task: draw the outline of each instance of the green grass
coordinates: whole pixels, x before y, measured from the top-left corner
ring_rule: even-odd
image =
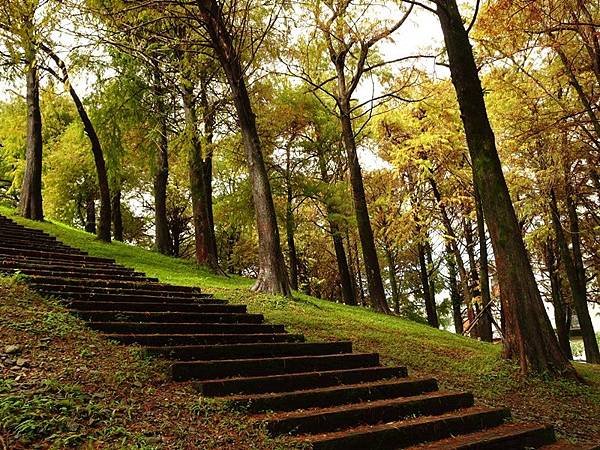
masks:
[[[576,364],[577,369],[588,385],[546,379],[542,377],[522,378],[516,365],[501,358],[501,346],[481,342],[396,317],[382,315],[359,307],[350,307],[296,293],[293,299],[251,292],[252,280],[236,276],[228,277],[215,275],[191,262],[168,257],[146,250],[120,243],[106,244],[97,241],[94,236],[58,223],[36,223],[15,216],[12,210],[0,207],[0,213],[9,216],[23,224],[43,230],[56,236],[66,244],[80,248],[93,255],[112,258],[124,265],[137,269],[168,283],[199,286],[206,291],[236,303],[247,304],[250,311],[263,313],[268,321],[285,324],[289,331],[305,333],[308,340],[353,340],[355,351],[380,352],[383,363],[407,366],[411,375],[436,377],[443,388],[471,390],[483,403],[510,406],[517,418],[534,419],[557,424],[558,431],[571,438],[585,438],[600,432],[600,425],[591,425],[600,414],[600,367],[581,364]]]

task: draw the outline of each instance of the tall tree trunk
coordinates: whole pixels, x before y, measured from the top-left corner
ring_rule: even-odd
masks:
[[[437,311],[436,296],[435,291],[436,293],[434,274],[435,270],[433,260],[432,250],[430,241],[427,241],[425,245],[425,251],[427,267],[429,283],[430,287],[430,293],[433,307],[436,311],[436,319],[437,317]],[[438,321],[438,328],[439,326],[439,319]]]
[[[113,236],[115,240],[121,242],[124,240],[123,233],[123,226],[121,204],[121,200],[122,194],[120,189],[116,189],[113,193],[112,198],[112,203],[111,207],[113,230]]]
[[[579,277],[577,272],[577,268],[565,237],[560,219],[560,214],[558,207],[554,190],[551,190],[550,197],[550,206],[553,226],[561,258],[566,272],[575,309],[578,318],[585,350],[586,360],[591,363],[600,364],[600,353],[589,311],[587,301],[585,285]]]
[[[360,302],[361,307],[366,305],[364,287],[360,261],[360,257],[358,249],[358,245],[357,240],[353,240],[353,253],[350,249],[349,254],[354,255],[355,270],[357,282],[357,289],[359,294]],[[351,244],[349,234],[347,233],[348,248],[351,249]]]
[[[249,168],[259,241],[259,273],[253,290],[281,294],[287,296],[291,295],[288,277],[281,247],[270,183],[262,152],[261,145],[256,126],[256,122],[246,85],[240,57],[224,19],[218,2],[214,0],[196,0],[204,20],[204,25],[209,35],[215,52],[228,81],[242,134]]]
[[[21,187],[19,203],[19,210],[21,215],[26,218],[41,221],[43,220],[42,191],[42,152],[43,148],[42,137],[42,122],[39,98],[39,80],[38,69],[35,61],[30,61],[26,77],[27,85],[26,101],[28,114],[27,119],[27,137],[26,160],[26,167]]]
[[[89,233],[96,234],[96,212],[94,195],[90,193],[87,197],[86,202],[86,214],[85,231]]]
[[[154,84],[153,88],[159,125],[159,137],[155,157],[154,190],[155,222],[155,247],[158,252],[167,255],[172,255],[172,242],[170,234],[167,213],[167,191],[169,171],[168,154],[168,134],[166,112],[163,97],[165,91],[163,86],[159,68],[155,66],[153,75],[154,77]]]
[[[475,202],[479,243],[479,259],[480,263],[479,272],[479,283],[482,307],[485,308],[483,315],[480,320],[479,335],[482,341],[493,342],[492,318],[491,307],[491,293],[489,279],[489,270],[488,259],[487,242],[485,228],[484,216],[478,191],[475,187]]]
[[[343,243],[343,239],[337,224],[331,220],[329,221],[330,231],[332,237],[340,279],[342,296],[343,302],[348,305],[357,305],[356,296],[354,286],[353,277],[350,270]]]
[[[417,248],[420,272],[421,287],[425,306],[428,324],[433,327],[439,328],[439,323],[436,308],[431,294],[426,258],[425,244],[419,243]]]
[[[558,265],[558,260],[555,254],[555,244],[550,237],[545,244],[544,249],[544,258],[546,267],[549,275],[551,290],[551,296],[554,312],[556,327],[556,331],[559,343],[565,355],[572,361],[573,357],[570,344],[569,313],[568,308],[563,299],[560,273]]]
[[[354,278],[347,260],[346,253],[344,248],[343,239],[339,226],[332,218],[335,212],[331,204],[327,203],[325,205],[331,234],[337,262],[341,286],[342,298],[344,304],[351,305],[357,305]],[[330,183],[330,177],[327,171],[325,156],[319,147],[317,152],[318,164],[320,172],[321,180],[326,183]],[[348,245],[348,247],[349,254],[352,251]]]
[[[398,285],[396,275],[396,266],[393,253],[390,249],[386,247],[385,252],[388,265],[388,275],[392,292],[392,302],[394,306],[394,311],[396,314],[400,314],[400,303]]]
[[[62,73],[62,76],[55,73],[54,75],[61,80],[68,89],[86,133],[89,139],[94,160],[98,182],[100,197],[100,211],[97,232],[98,238],[105,242],[111,242],[111,200],[108,176],[102,147],[94,126],[81,100],[70,81],[68,71],[64,62],[48,47],[42,44],[41,49],[48,54],[57,65]]]
[[[375,243],[369,216],[360,164],[358,158],[350,114],[350,104],[342,105],[340,111],[340,117],[342,128],[342,135],[347,155],[354,206],[358,229],[369,290],[369,297],[372,307],[380,312],[389,313],[389,307],[385,295]]]
[[[462,304],[463,302],[458,288],[455,255],[450,245],[447,241],[445,248],[446,256],[446,261],[448,272],[450,292],[450,296],[452,305],[454,326],[456,334],[462,335],[464,331],[464,325],[462,313]]]
[[[463,225],[467,252],[469,263],[469,289],[471,297],[471,301],[468,305],[468,314],[470,325],[470,336],[473,338],[481,338],[480,331],[481,324],[479,319],[474,325],[473,322],[482,310],[481,299],[481,294],[479,284],[479,277],[476,262],[474,248],[475,244],[473,234],[471,219],[463,219]]]
[[[447,49],[452,80],[456,90],[472,162],[474,182],[479,191],[484,212],[494,251],[500,289],[505,313],[506,329],[510,337],[505,340],[505,357],[517,357],[523,373],[544,372],[578,379],[577,374],[561,350],[544,307],[527,254],[518,222],[502,170],[496,147],[494,134],[488,119],[483,93],[468,34],[459,11],[456,0],[439,0],[437,11]]]
[[[185,80],[182,86],[184,111],[186,128],[186,137],[188,141],[188,171],[190,183],[192,210],[192,218],[194,230],[195,257],[197,264],[206,265],[214,271],[218,269],[218,262],[212,249],[210,219],[208,215],[208,194],[206,190],[205,170],[201,142],[197,129],[197,118],[193,87]]]
[[[286,180],[286,213],[285,217],[286,235],[289,255],[290,277],[290,284],[292,289],[297,290],[298,288],[298,261],[295,241],[294,237],[295,227],[293,211],[293,200],[291,165],[291,150],[289,144],[286,149],[286,170],[285,174]]]

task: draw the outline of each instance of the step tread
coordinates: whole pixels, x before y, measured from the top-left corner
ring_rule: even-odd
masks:
[[[178,361],[173,363],[173,365],[204,365],[247,364],[274,361],[286,361],[317,360],[322,360],[334,358],[344,359],[379,356],[378,353],[348,353],[346,354],[309,355],[297,356],[260,357],[258,358],[234,359],[212,360],[200,360]]]
[[[424,394],[412,396],[361,402],[332,407],[318,407],[295,411],[257,414],[253,416],[256,420],[279,421],[284,420],[305,418],[314,416],[334,414],[340,412],[370,410],[385,406],[398,405],[404,405],[412,403],[418,403],[424,400],[435,399],[447,399],[455,397],[472,397],[472,393],[467,392],[436,391]]]
[[[299,441],[308,442],[313,444],[321,442],[333,440],[339,438],[350,438],[357,435],[369,434],[391,430],[408,429],[415,425],[432,425],[438,423],[442,423],[447,420],[456,418],[460,419],[471,416],[488,413],[495,413],[504,414],[508,417],[508,409],[504,408],[497,408],[477,407],[477,406],[437,416],[426,416],[382,424],[374,425],[365,425],[338,431],[319,434],[306,435],[302,435],[297,438]]]
[[[502,440],[513,437],[525,437],[527,434],[539,432],[543,433],[552,431],[552,426],[548,425],[532,423],[507,423],[499,426],[483,430],[475,433],[471,433],[410,447],[409,450],[443,450],[476,449],[483,448],[483,446],[495,443],[501,443]]]

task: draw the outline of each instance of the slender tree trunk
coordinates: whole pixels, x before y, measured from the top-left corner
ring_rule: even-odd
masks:
[[[578,318],[585,350],[586,360],[591,363],[600,364],[600,353],[589,311],[587,301],[585,285],[581,281],[577,273],[577,269],[567,243],[560,220],[560,215],[554,191],[551,189],[550,198],[550,206],[553,226],[561,258],[566,272],[575,309]]]
[[[364,287],[360,261],[360,257],[358,249],[358,244],[356,240],[352,243],[354,244],[353,249],[354,259],[355,263],[357,284],[357,289],[359,293],[360,303],[361,307],[366,305]],[[350,244],[351,246],[349,235],[347,235],[348,245],[350,249]],[[352,254],[352,251],[348,252]]]
[[[89,233],[96,234],[96,212],[94,194],[89,194],[86,200],[86,214],[85,231]]]
[[[385,251],[388,267],[388,275],[392,292],[392,302],[394,306],[394,311],[396,314],[400,314],[400,305],[398,285],[396,275],[396,266],[393,253],[390,249],[386,247]]]
[[[122,194],[120,189],[118,189],[113,192],[111,210],[112,216],[113,232],[113,236],[116,241],[124,241],[123,232],[123,226],[121,204],[121,198]]]
[[[456,334],[462,335],[464,331],[464,325],[462,313],[462,304],[463,302],[458,288],[455,255],[452,250],[451,245],[447,242],[445,247],[449,281],[450,295],[452,305],[454,326]]]
[[[468,312],[471,331],[470,332],[470,337],[481,339],[480,329],[481,327],[481,317],[472,327],[471,324],[477,315],[478,316],[482,309],[478,270],[477,271],[474,249],[475,244],[473,236],[472,224],[469,219],[463,219],[463,223],[467,253],[469,262],[469,289],[471,297],[471,301],[468,305]]]
[[[551,290],[551,296],[554,312],[556,327],[556,331],[559,343],[566,357],[572,360],[573,358],[570,342],[570,335],[568,313],[562,294],[562,284],[558,265],[558,261],[555,254],[555,246],[553,240],[549,238],[544,247],[544,256],[545,264],[549,274]]]
[[[281,294],[287,296],[291,295],[288,277],[281,247],[270,183],[256,126],[256,121],[250,100],[239,55],[223,17],[221,8],[216,0],[196,0],[204,19],[204,25],[209,35],[215,52],[228,81],[241,130],[249,168],[259,241],[259,272],[253,290]]]
[[[111,242],[111,199],[108,176],[102,147],[94,126],[81,100],[70,81],[68,71],[64,62],[47,46],[41,44],[41,47],[52,59],[57,65],[62,73],[62,77],[57,74],[54,75],[61,80],[68,89],[89,140],[94,160],[100,195],[100,211],[97,232],[98,238],[105,242]]]
[[[485,309],[484,315],[480,318],[480,337],[483,341],[492,342],[493,340],[491,301],[491,293],[489,279],[489,271],[487,243],[483,210],[477,189],[475,187],[475,202],[477,221],[477,226],[479,242],[479,258],[480,262],[479,273],[479,282],[482,304]]]
[[[342,134],[347,155],[356,218],[369,290],[369,296],[372,307],[380,312],[389,313],[389,306],[386,299],[381,275],[380,268],[368,211],[361,169],[358,158],[350,114],[349,104],[342,107],[340,111],[340,117],[342,128]]]
[[[328,220],[337,262],[341,286],[342,298],[343,302],[348,305],[357,305],[356,292],[355,293],[354,277],[349,266],[344,247],[342,235],[338,224],[334,222],[332,218],[335,212],[332,206],[328,203],[325,203]],[[321,180],[326,183],[330,183],[330,178],[327,172],[327,168],[324,154],[319,147],[317,154]],[[352,251],[348,245],[349,254]]]
[[[293,195],[291,177],[291,151],[289,146],[287,146],[286,151],[286,213],[285,217],[286,235],[289,255],[290,277],[290,284],[292,289],[297,290],[298,288],[298,261],[295,241],[294,237],[295,227],[293,211]]]
[[[184,111],[186,126],[186,136],[188,140],[188,170],[190,185],[192,208],[192,218],[194,230],[195,257],[197,264],[206,265],[214,272],[218,267],[218,262],[212,250],[210,219],[208,215],[208,198],[205,170],[200,139],[197,130],[197,117],[192,86],[185,82],[182,86]]]
[[[419,243],[417,248],[420,271],[421,286],[426,312],[428,325],[439,329],[439,323],[436,308],[431,294],[426,258],[425,244]]]
[[[19,210],[21,215],[26,218],[41,221],[44,219],[42,201],[42,152],[43,148],[42,137],[42,122],[39,98],[39,81],[38,68],[34,61],[31,61],[26,77],[27,85],[27,92],[26,97],[28,114],[27,119],[27,134],[26,167],[21,188],[19,204]]]
[[[167,214],[167,191],[169,171],[168,154],[168,135],[166,113],[163,99],[164,91],[160,74],[159,68],[155,66],[154,73],[154,94],[159,124],[159,138],[155,158],[154,189],[155,223],[155,247],[158,252],[170,256],[173,252]]]
[[[343,240],[337,224],[332,221],[329,222],[337,263],[340,279],[342,296],[343,302],[348,305],[357,305],[357,302],[354,287],[353,278],[350,270],[343,243]]]
[[[503,173],[496,147],[494,134],[488,119],[483,93],[468,34],[459,11],[456,0],[439,0],[438,5],[438,16],[444,36],[452,79],[456,90],[472,162],[474,182],[479,191],[484,212],[494,251],[501,294],[505,311],[506,329],[511,338],[505,340],[505,357],[517,357],[523,373],[549,373],[578,379],[577,373],[563,354],[546,313],[541,296],[538,290]]]

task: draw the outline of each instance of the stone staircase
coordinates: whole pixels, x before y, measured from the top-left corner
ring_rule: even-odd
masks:
[[[8,274],[19,272],[27,276],[28,284],[43,295],[56,297],[62,300],[72,312],[109,338],[127,344],[140,344],[151,354],[169,358],[171,374],[174,380],[193,380],[203,396],[223,397],[245,409],[255,420],[264,422],[271,435],[289,434],[299,441],[310,443],[314,449],[481,449],[576,448],[556,444],[552,426],[510,423],[508,409],[475,406],[472,393],[439,391],[435,378],[408,378],[406,368],[381,366],[378,354],[352,352],[352,342],[304,342],[304,336],[287,333],[282,325],[265,323],[262,314],[248,314],[245,305],[232,305],[201,292],[198,288],[168,285],[104,258],[93,257],[82,251],[67,246],[42,231],[26,228],[0,215],[0,271]]]

